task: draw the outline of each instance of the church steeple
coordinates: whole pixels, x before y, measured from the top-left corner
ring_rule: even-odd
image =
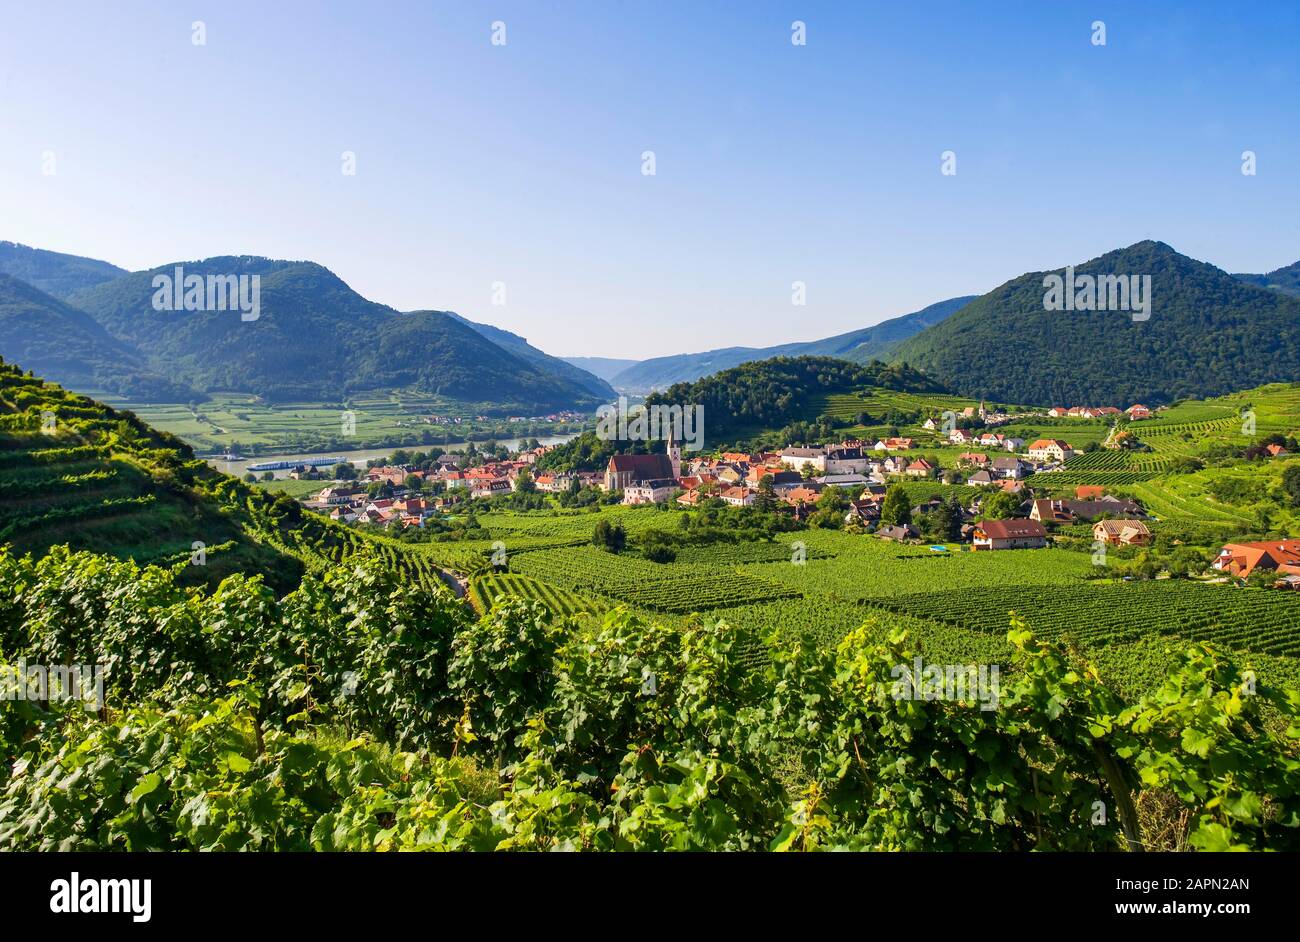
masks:
[[[667,443],[667,455],[670,461],[672,472],[672,477],[677,478],[681,477],[681,465],[680,450],[675,441],[671,424],[669,423]]]

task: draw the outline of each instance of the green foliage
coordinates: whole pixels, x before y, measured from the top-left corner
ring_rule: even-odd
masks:
[[[1300,299],[1241,282],[1211,265],[1182,256],[1163,243],[1144,241],[1076,266],[1076,275],[1151,275],[1151,319],[1135,322],[1128,311],[1045,311],[1043,273],[1023,274],[970,303],[951,317],[901,344],[890,357],[919,368],[960,392],[1014,402],[1049,404],[1098,403],[1123,407],[1134,402],[1165,403],[1187,396],[1211,396],[1268,382],[1291,380],[1300,372]]]

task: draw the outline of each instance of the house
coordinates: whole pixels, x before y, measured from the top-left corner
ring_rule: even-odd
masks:
[[[874,449],[878,451],[907,450],[911,448],[914,440],[909,437],[893,437],[880,440],[875,444]]]
[[[347,504],[356,496],[365,492],[362,488],[354,486],[335,486],[323,488],[315,497],[316,501],[325,505]]]
[[[747,488],[734,486],[721,491],[718,496],[727,503],[734,506],[749,506],[753,504],[755,499],[755,495],[753,491]]]
[[[795,505],[810,503],[815,503],[819,496],[820,485],[817,490],[810,486],[806,485],[791,489],[785,493],[784,499],[788,504]]]
[[[783,485],[797,486],[803,480],[800,472],[761,466],[756,468],[752,468],[745,478],[746,486],[756,488],[761,484],[763,477],[770,477],[773,489]]]
[[[1133,404],[1126,411],[1130,419],[1134,420],[1149,419],[1152,413],[1150,409],[1142,404]]]
[[[1043,499],[1032,500],[1032,507],[1029,515],[1030,519],[1045,523],[1052,523],[1063,524],[1073,522],[1074,516],[1062,501]]]
[[[994,483],[994,479],[988,470],[979,470],[973,474],[967,479],[967,483],[973,485],[982,485]]]
[[[987,454],[983,453],[977,453],[963,452],[958,457],[958,463],[982,468],[989,464],[989,458]]]
[[[905,540],[919,538],[919,531],[909,523],[902,525],[894,525],[882,527],[878,529],[876,535],[884,539],[892,540],[901,542]]]
[[[706,499],[706,496],[702,494],[698,488],[681,493],[676,499],[676,503],[685,506],[698,506],[702,500]]]
[[[1145,523],[1139,520],[1121,519],[1109,519],[1099,521],[1092,527],[1095,541],[1119,545],[1146,545],[1150,543],[1152,535]]]
[[[379,466],[368,469],[367,478],[369,482],[384,481],[394,485],[401,485],[411,469],[404,467]]]
[[[626,505],[652,504],[667,500],[679,486],[675,478],[665,478],[637,482],[626,486],[623,490],[623,498],[622,503]]]
[[[801,471],[806,467],[810,467],[819,472],[824,472],[826,468],[826,450],[820,447],[793,447],[784,449],[780,454],[781,463],[788,465],[796,471]]]
[[[1053,460],[1061,462],[1068,460],[1074,453],[1072,447],[1066,442],[1056,439],[1038,439],[1029,446],[1028,453],[1029,457],[1044,461]]]
[[[990,470],[995,477],[1016,480],[1025,476],[1029,470],[1025,463],[1017,457],[1011,456],[1002,456],[992,459]]]
[[[539,473],[536,477],[534,482],[537,490],[541,492],[552,493],[559,493],[567,491],[574,479],[572,475],[561,473]]]
[[[965,429],[956,428],[949,432],[948,439],[951,444],[960,445],[968,444],[973,441],[975,437],[973,433]]]
[[[934,466],[922,458],[908,464],[904,472],[908,477],[929,478],[932,474],[934,470]]]
[[[977,523],[973,532],[973,545],[976,550],[988,550],[1042,548],[1046,546],[1046,530],[1041,522],[1034,520],[1017,518],[1005,520],[982,520]]]
[[[1278,457],[1290,455],[1289,453],[1282,445],[1276,444],[1268,444],[1266,449],[1270,457]]]
[[[938,429],[939,425],[933,417],[930,417],[922,424],[922,428],[929,431],[933,431]]]
[[[1075,492],[1076,498],[1080,500],[1097,500],[1104,496],[1106,490],[1104,486],[1096,485],[1081,485],[1076,487]]]
[[[343,523],[352,523],[358,518],[358,514],[349,507],[341,505],[334,506],[329,515],[332,520]]]
[[[1090,521],[1102,516],[1103,514],[1134,517],[1145,515],[1143,508],[1135,501],[1107,496],[1097,500],[1067,500],[1062,503],[1074,517]]]
[[[1092,418],[1102,418],[1114,415],[1120,415],[1122,411],[1115,407],[1108,406],[1104,407],[1095,407],[1083,410],[1085,417]]]
[[[624,490],[627,486],[644,481],[668,479],[680,476],[680,458],[661,453],[652,454],[635,454],[613,455],[609,460],[604,477],[604,490],[612,493]],[[669,444],[673,451],[677,450]]]
[[[845,517],[845,524],[856,524],[862,526],[872,526],[880,520],[880,502],[872,500],[864,500],[850,501],[850,508]]]
[[[867,470],[870,460],[862,454],[861,446],[851,446],[842,445],[826,447],[823,470],[827,474],[859,474]]]
[[[1054,407],[1048,410],[1047,415],[1054,418],[1067,417],[1068,411],[1063,407]]]
[[[470,488],[471,496],[475,498],[488,498],[510,493],[512,489],[510,481],[504,478],[480,478],[473,481]]]
[[[1291,540],[1225,544],[1212,565],[1214,569],[1228,573],[1234,576],[1244,578],[1257,568],[1277,571],[1280,576],[1300,575],[1300,538]]]
[[[826,486],[835,486],[843,489],[858,486],[865,486],[876,482],[872,478],[859,474],[828,474],[815,479],[816,483]]]

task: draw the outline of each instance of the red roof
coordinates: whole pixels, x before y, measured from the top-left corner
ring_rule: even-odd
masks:
[[[978,530],[984,533],[989,539],[1014,539],[1038,537],[1046,537],[1046,531],[1042,524],[1038,521],[1020,518],[1015,518],[1004,520],[981,520],[977,525]]]

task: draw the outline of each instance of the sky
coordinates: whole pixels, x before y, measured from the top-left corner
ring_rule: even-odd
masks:
[[[216,255],[243,254],[319,261],[363,295],[401,310],[445,309],[516,332],[551,354],[633,358],[814,339],[874,324],[955,295],[982,293],[1022,273],[1078,263],[1149,237],[1230,271],[1268,271],[1300,260],[1300,4],[1163,2],[886,3],[748,2],[238,2],[0,3],[0,239],[107,260],[131,270]],[[1256,174],[1241,173],[1245,150],[1255,152]],[[792,43],[794,21],[805,23],[806,45]],[[955,174],[942,173],[945,151],[955,154]],[[1094,44],[1094,22],[1105,23],[1105,45]]]

